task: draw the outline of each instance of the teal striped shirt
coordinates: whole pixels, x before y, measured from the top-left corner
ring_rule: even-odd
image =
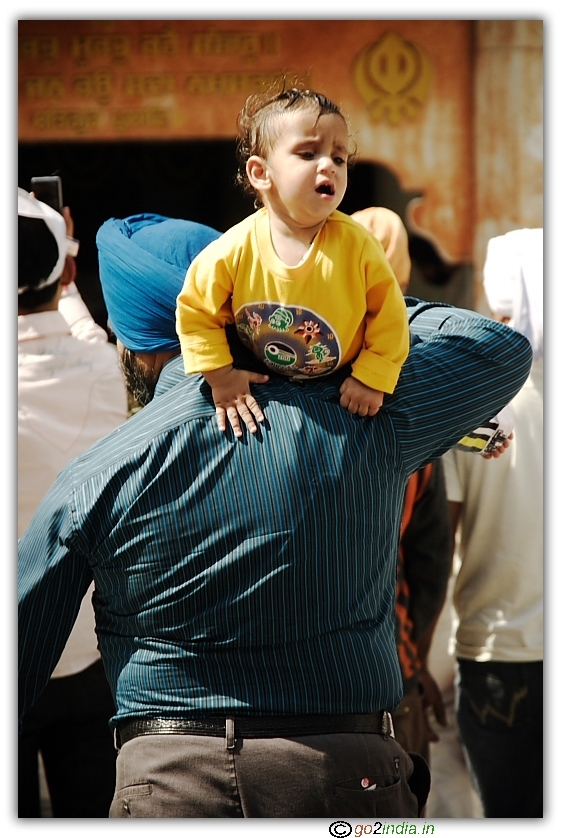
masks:
[[[256,436],[246,433],[242,441],[218,430],[210,389],[200,375],[184,376],[180,356],[166,364],[153,402],[66,467],[42,503],[19,544],[20,714],[33,704],[49,678],[68,637],[82,599],[92,579],[99,646],[117,709],[113,722],[129,717],[192,717],[214,715],[361,713],[394,708],[401,699],[402,685],[395,640],[395,575],[400,516],[406,481],[414,470],[440,455],[510,401],[525,381],[531,365],[531,347],[524,336],[487,318],[439,304],[423,304],[409,298],[412,346],[395,391],[374,418],[358,418],[339,406],[339,388],[347,371],[301,384],[278,378],[255,389],[268,421]]]

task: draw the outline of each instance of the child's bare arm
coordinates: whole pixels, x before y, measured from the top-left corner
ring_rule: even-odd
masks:
[[[362,416],[374,416],[378,411],[382,404],[384,396],[383,392],[369,387],[352,376],[348,376],[344,381],[340,388],[340,405],[345,408],[350,412]]]
[[[258,429],[255,420],[261,423],[265,419],[264,415],[250,390],[250,383],[264,383],[269,380],[269,376],[237,369],[231,365],[227,365],[218,369],[202,373],[212,390],[213,399],[216,407],[217,422],[220,430],[225,432],[227,427],[226,420],[227,416],[235,435],[239,439],[243,434],[239,419],[241,417],[250,432],[256,433]]]

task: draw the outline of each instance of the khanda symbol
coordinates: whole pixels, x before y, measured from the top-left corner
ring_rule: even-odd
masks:
[[[398,124],[403,116],[412,117],[416,116],[427,97],[431,80],[431,70],[429,59],[421,49],[392,32],[388,32],[377,42],[367,47],[358,55],[353,70],[354,80],[358,90],[367,105],[371,119],[380,120],[385,116],[391,124]]]

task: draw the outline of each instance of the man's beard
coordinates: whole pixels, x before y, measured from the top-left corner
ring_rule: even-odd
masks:
[[[123,347],[119,355],[119,361],[121,370],[124,377],[127,388],[131,397],[140,407],[144,407],[153,399],[156,385],[158,380],[158,375],[152,370],[148,370],[145,366],[140,364],[134,352]]]

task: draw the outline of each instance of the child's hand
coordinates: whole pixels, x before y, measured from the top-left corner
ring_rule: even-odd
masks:
[[[362,416],[374,416],[378,411],[382,404],[384,396],[383,392],[369,387],[353,377],[349,375],[344,381],[340,389],[340,405],[345,408],[350,412]]]
[[[211,387],[216,410],[218,426],[221,431],[226,432],[226,419],[227,415],[235,435],[239,439],[243,434],[239,420],[240,416],[250,432],[256,433],[258,429],[254,419],[261,423],[266,419],[263,413],[250,391],[250,383],[264,383],[268,381],[269,376],[248,371],[236,369],[230,365],[211,371],[205,371],[203,375]]]

